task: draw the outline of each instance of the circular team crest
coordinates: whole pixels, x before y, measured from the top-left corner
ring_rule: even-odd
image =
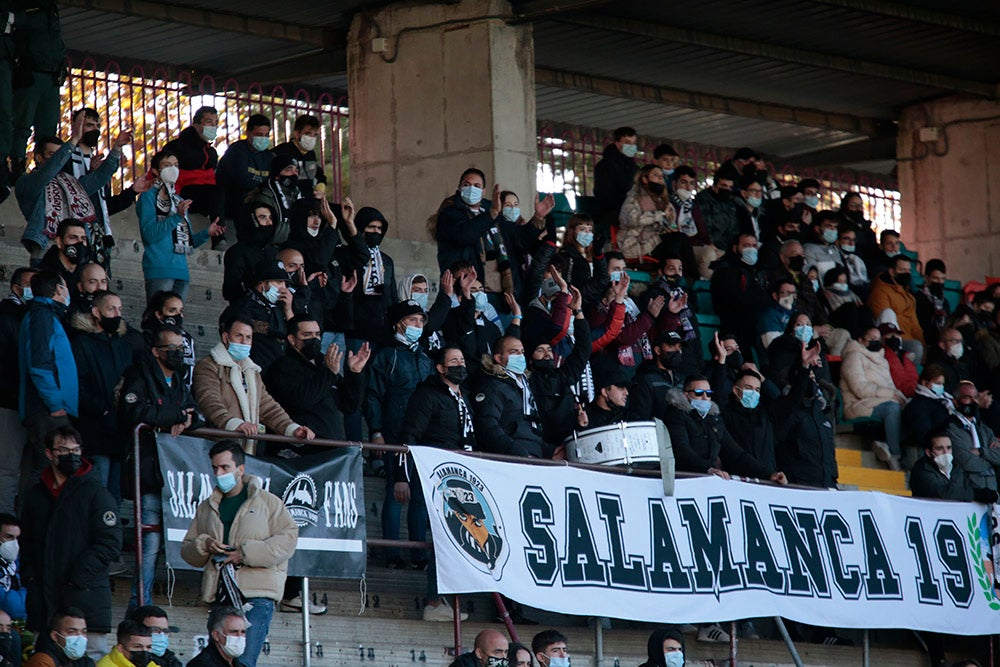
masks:
[[[499,581],[509,555],[509,549],[495,499],[475,473],[465,466],[451,462],[438,466],[431,475],[434,484],[432,512],[444,526],[452,543],[475,568]]]
[[[301,473],[295,476],[285,489],[282,500],[297,526],[301,528],[310,525],[315,526],[318,520],[317,499],[317,494],[314,480],[307,474]]]

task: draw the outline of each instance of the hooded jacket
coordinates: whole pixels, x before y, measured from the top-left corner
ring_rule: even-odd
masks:
[[[274,227],[259,227],[253,217],[253,210],[244,212],[236,221],[237,243],[227,249],[224,257],[223,298],[230,303],[243,296],[245,287],[252,278],[252,273],[255,266],[262,261],[275,259],[277,252],[273,244],[274,234]],[[272,216],[276,215],[272,208]]]
[[[298,171],[298,185],[302,199],[314,199],[314,190],[321,184],[324,191],[327,179],[322,166],[319,162],[315,149],[304,152],[291,140],[276,146],[273,150],[275,156],[288,156],[296,166]]]
[[[77,416],[79,391],[76,362],[66,333],[59,319],[65,311],[65,306],[46,297],[35,297],[29,304],[19,331],[18,356],[20,379],[19,412],[22,422],[40,413],[46,414],[63,410],[72,416]]]
[[[492,202],[484,198],[480,201],[478,213],[472,211],[456,191],[452,197],[443,201],[438,210],[435,232],[439,268],[442,273],[455,263],[461,261],[468,262],[475,268],[480,279],[486,284],[486,270],[484,264],[484,258],[486,251],[485,239],[493,227],[499,224],[499,219],[494,219],[491,215]]]
[[[274,220],[275,231],[273,244],[280,245],[287,241],[290,229],[290,221],[294,209],[298,204],[302,196],[297,186],[293,186],[289,192],[285,192],[277,181],[277,175],[272,173],[266,181],[248,197],[248,209],[263,204],[270,206],[277,214]]]
[[[220,342],[213,347],[209,355],[196,364],[194,374],[194,396],[208,423],[214,427],[231,431],[244,422],[262,424],[274,433],[290,436],[300,427],[271,396],[264,387],[261,377],[261,369],[249,358],[237,361],[230,356],[224,344]],[[255,441],[246,441],[245,448],[248,454],[254,454]]]
[[[298,528],[281,499],[262,488],[259,477],[247,474],[243,477],[247,490],[247,499],[237,511],[228,536],[228,543],[240,549],[244,565],[235,569],[236,583],[246,598],[265,598],[277,601],[282,599],[287,572],[287,563],[295,552],[298,536]],[[219,570],[212,561],[212,554],[206,549],[206,541],[210,537],[217,541],[223,541],[224,526],[219,515],[219,506],[223,493],[216,487],[210,497],[198,504],[194,518],[181,545],[181,557],[193,567],[204,568],[202,579],[202,601],[211,604],[215,599],[219,582]]]
[[[845,345],[842,355],[842,364],[840,376],[840,383],[845,418],[852,419],[871,416],[875,407],[885,402],[894,401],[903,406],[907,400],[893,382],[888,362],[881,350],[873,352],[864,347],[856,340],[852,340]]]
[[[353,327],[348,330],[348,338],[362,339],[381,344],[388,344],[392,325],[387,318],[389,308],[398,301],[393,258],[380,249],[383,268],[383,286],[381,294],[366,295],[362,283],[365,270],[369,263],[371,255],[365,240],[363,229],[359,222],[357,235],[345,238],[345,245],[339,247],[336,255],[346,274],[351,270],[357,275],[358,283],[352,294],[353,300]],[[379,217],[383,225],[383,241],[388,231],[389,223],[384,218]]]
[[[215,169],[218,163],[218,154],[212,143],[206,141],[195,127],[189,126],[182,131],[177,137],[166,144],[163,150],[175,152],[178,159],[179,175],[176,185],[178,191],[189,185],[216,185],[216,179]]]
[[[368,364],[368,386],[364,404],[364,414],[371,432],[381,432],[387,443],[399,442],[404,426],[404,416],[407,404],[419,383],[434,374],[434,364],[421,345],[408,346],[393,337],[391,344],[378,350]]]
[[[788,391],[775,401],[772,411],[774,417],[776,461],[778,467],[792,483],[825,488],[835,487],[839,473],[835,453],[833,421],[825,414],[827,403],[821,397],[819,385],[810,372],[800,366],[789,375]]]
[[[674,627],[664,627],[656,629],[649,637],[647,643],[647,661],[639,665],[639,667],[666,667],[663,649],[663,644],[666,639],[672,639],[680,643],[682,652],[686,651],[684,635]]]
[[[29,491],[25,499],[22,520],[21,554],[22,580],[27,584],[28,629],[40,632],[47,630],[52,614],[62,606],[75,606],[85,613],[88,629],[94,632],[109,632],[112,628],[112,605],[109,573],[109,565],[120,557],[122,541],[116,502],[96,476],[90,463],[84,459],[83,466],[60,487],[54,489],[55,478],[51,467],[44,468],[39,481]]]
[[[522,389],[492,357],[484,355],[481,364],[482,372],[474,390],[472,403],[476,438],[482,450],[492,453],[539,458],[551,458],[555,448],[543,440],[541,433],[541,419],[538,412],[525,416]]]
[[[615,143],[606,145],[602,152],[602,158],[596,164],[594,170],[594,194],[597,201],[599,214],[604,222],[611,220],[612,225],[617,224],[618,216],[629,190],[633,187],[639,166],[634,159],[624,155]]]

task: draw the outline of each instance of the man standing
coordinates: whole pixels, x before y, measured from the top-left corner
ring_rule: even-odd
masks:
[[[604,148],[601,159],[595,164],[594,175],[595,180],[594,191],[598,206],[597,223],[617,226],[620,210],[629,191],[634,185],[635,175],[639,168],[635,160],[637,152],[637,131],[633,128],[624,126],[616,129],[613,134],[613,141]]]
[[[87,654],[88,642],[88,628],[84,613],[77,608],[67,607],[59,610],[54,614],[48,627],[48,635],[39,634],[36,643],[35,651],[25,664],[25,667],[96,667],[93,659]]]
[[[274,156],[284,155],[290,157],[297,168],[298,184],[302,199],[325,198],[327,180],[317,156],[316,150],[320,133],[320,120],[312,115],[304,115],[296,118],[290,141],[277,145],[274,149]]]
[[[182,543],[181,556],[192,566],[204,569],[202,581],[202,601],[213,605],[247,607],[246,646],[242,662],[246,667],[254,667],[268,632],[276,601],[281,599],[287,573],[287,562],[295,552],[299,531],[281,499],[262,488],[260,479],[245,473],[244,451],[236,441],[224,440],[215,444],[209,452],[216,488],[210,497],[198,505],[195,517]],[[211,627],[214,643],[217,629]]]
[[[216,173],[217,185],[223,189],[225,197],[225,212],[228,219],[236,220],[244,206],[244,199],[253,190],[267,180],[273,153],[269,148],[270,144],[271,122],[267,117],[260,114],[252,114],[247,123],[247,138],[232,143],[223,156],[219,159]]]
[[[14,511],[19,482],[21,461],[27,437],[18,413],[19,385],[13,381],[0,384],[0,512],[10,513]],[[17,268],[11,276],[11,294],[0,303],[0,368],[13,369],[18,367],[18,340],[21,323],[32,295],[29,279],[37,272],[27,268]]]
[[[207,625],[210,636],[210,644],[188,663],[188,667],[244,667],[245,663],[239,659],[245,654],[247,639],[247,620],[239,610],[230,606],[215,607],[209,614]]]
[[[45,438],[45,452],[49,465],[25,498],[23,520],[23,578],[27,587],[28,629],[41,632],[60,604],[70,604],[84,613],[91,653],[104,654],[104,635],[112,629],[112,603],[108,565],[117,561],[121,553],[122,535],[114,499],[92,472],[93,466],[82,457],[81,435],[70,426],[60,426],[49,431]]]
[[[219,223],[223,208],[223,192],[216,182],[216,168],[218,164],[218,155],[214,145],[217,135],[219,116],[216,108],[202,105],[195,113],[191,125],[180,133],[178,137],[167,143],[163,150],[174,153],[178,159],[179,174],[175,186],[177,191],[182,199],[189,199],[193,202],[188,212],[204,214],[210,221]],[[213,238],[213,247],[217,244]]]
[[[60,113],[60,87],[64,76],[65,46],[61,36],[61,23],[56,0],[31,0],[19,3],[21,11],[16,15],[15,56],[18,64],[13,75],[13,88],[17,91],[13,106],[13,145],[11,157],[23,162],[27,142],[33,131],[36,137],[54,134],[58,125]]]

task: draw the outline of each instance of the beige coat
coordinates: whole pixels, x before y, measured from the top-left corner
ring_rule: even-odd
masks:
[[[840,386],[843,397],[845,418],[854,419],[871,416],[874,408],[882,403],[893,401],[905,406],[906,398],[894,385],[889,366],[883,351],[871,352],[856,340],[850,340],[843,349],[840,379]]]
[[[262,489],[260,479],[251,475],[244,475],[244,482],[247,486],[248,498],[238,510],[230,531],[228,544],[240,548],[244,566],[236,568],[237,585],[245,596],[281,600],[287,575],[287,563],[296,550],[298,529],[281,499]],[[224,528],[219,515],[219,504],[223,493],[216,487],[211,496],[198,505],[195,517],[181,545],[181,557],[193,567],[204,568],[202,580],[202,600],[207,603],[214,603],[219,581],[219,571],[205,545],[207,537],[222,542]]]
[[[209,356],[195,364],[193,382],[193,394],[208,423],[216,428],[233,431],[243,422],[262,424],[271,432],[291,437],[299,427],[265,389],[260,375],[261,369],[249,358],[237,362],[229,354],[225,346],[220,341],[211,351]],[[245,448],[247,453],[254,454],[255,442],[246,441]]]
[[[618,247],[626,258],[635,258],[650,254],[661,243],[661,234],[672,231],[677,231],[675,219],[676,213],[664,196],[665,208],[661,210],[651,196],[637,184],[629,192],[620,211],[617,238]]]

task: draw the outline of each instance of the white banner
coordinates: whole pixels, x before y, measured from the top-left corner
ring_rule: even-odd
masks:
[[[695,623],[778,616],[818,626],[848,628],[904,628],[967,635],[1000,634],[1000,592],[994,585],[992,553],[993,518],[984,505],[917,500],[876,493],[795,490],[710,478],[677,481],[674,497],[664,497],[661,481],[570,468],[495,462],[428,447],[413,447],[412,452],[420,476],[433,533],[439,592],[445,594],[496,591],[533,607],[571,615],[600,616],[650,622]]]

